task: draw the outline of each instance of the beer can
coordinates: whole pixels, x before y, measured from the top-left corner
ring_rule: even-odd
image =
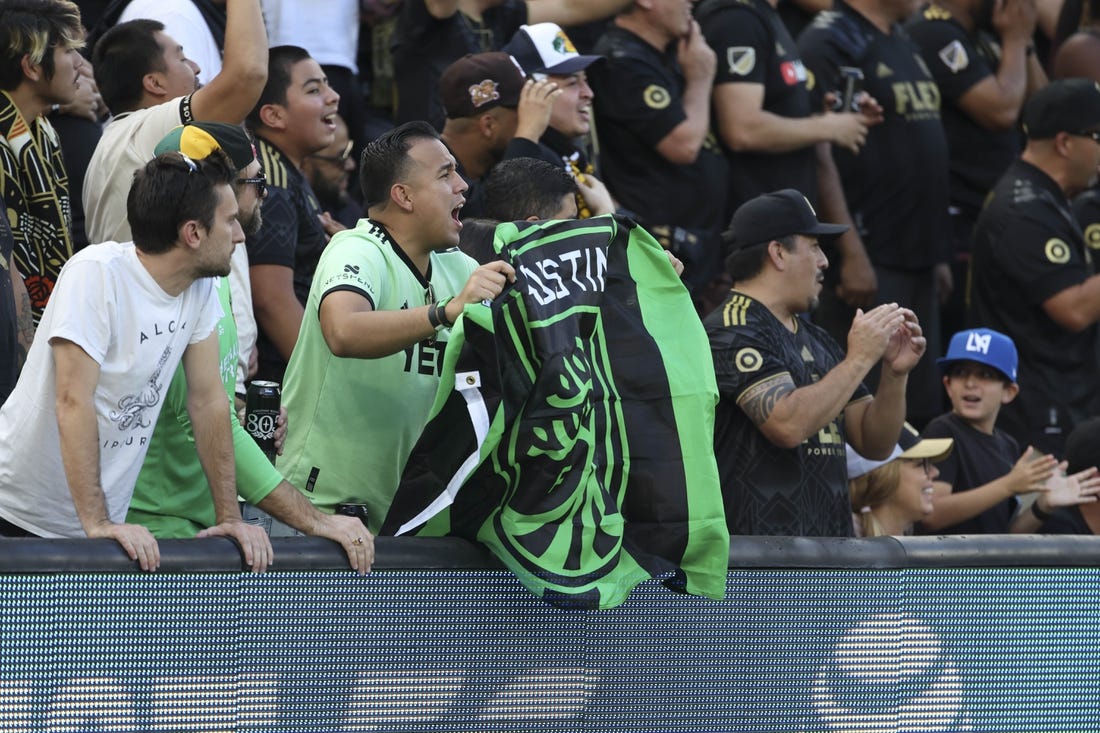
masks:
[[[281,394],[279,383],[268,381],[252,381],[249,386],[246,394],[245,417],[245,429],[252,437],[271,461],[275,462],[276,452],[274,435],[280,410]]]

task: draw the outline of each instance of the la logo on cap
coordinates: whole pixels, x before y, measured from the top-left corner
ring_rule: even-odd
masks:
[[[979,352],[987,355],[991,342],[992,334],[980,334],[971,332],[968,336],[966,346],[966,351],[971,352]]]

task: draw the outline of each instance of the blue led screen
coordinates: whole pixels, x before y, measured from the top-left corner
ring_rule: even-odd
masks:
[[[789,731],[798,733],[908,731],[1100,731],[1100,704],[1093,693],[1100,677],[1100,571],[1087,567],[731,568],[727,599],[720,602],[676,594],[655,581],[639,587],[624,606],[610,611],[564,611],[535,600],[506,571],[491,569],[382,569],[363,579],[346,572],[301,570],[256,576],[236,573],[48,573],[0,575],[0,731],[533,731],[592,732]]]

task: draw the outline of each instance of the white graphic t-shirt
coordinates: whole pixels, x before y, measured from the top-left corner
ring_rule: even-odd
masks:
[[[122,523],[169,383],[187,346],[209,337],[222,314],[211,277],[198,280],[176,297],[164,292],[140,262],[133,244],[109,242],[84,248],[64,265],[15,389],[0,410],[0,517],[42,537],[84,537],[62,464],[56,409],[55,367],[50,340],[60,338],[76,343],[101,366],[94,398],[97,418],[101,481],[111,521]]]

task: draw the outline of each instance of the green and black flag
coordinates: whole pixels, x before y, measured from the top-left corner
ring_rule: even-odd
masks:
[[[623,602],[637,583],[662,575],[685,591],[720,599],[725,593],[729,544],[712,439],[717,390],[707,338],[689,296],[659,244],[627,218],[607,216],[577,221],[502,224],[493,246],[516,269],[516,282],[489,305],[468,305],[452,332],[446,351],[441,385],[427,427],[413,451],[383,527],[382,534],[456,535],[483,542],[534,594],[560,607],[611,608]]]

